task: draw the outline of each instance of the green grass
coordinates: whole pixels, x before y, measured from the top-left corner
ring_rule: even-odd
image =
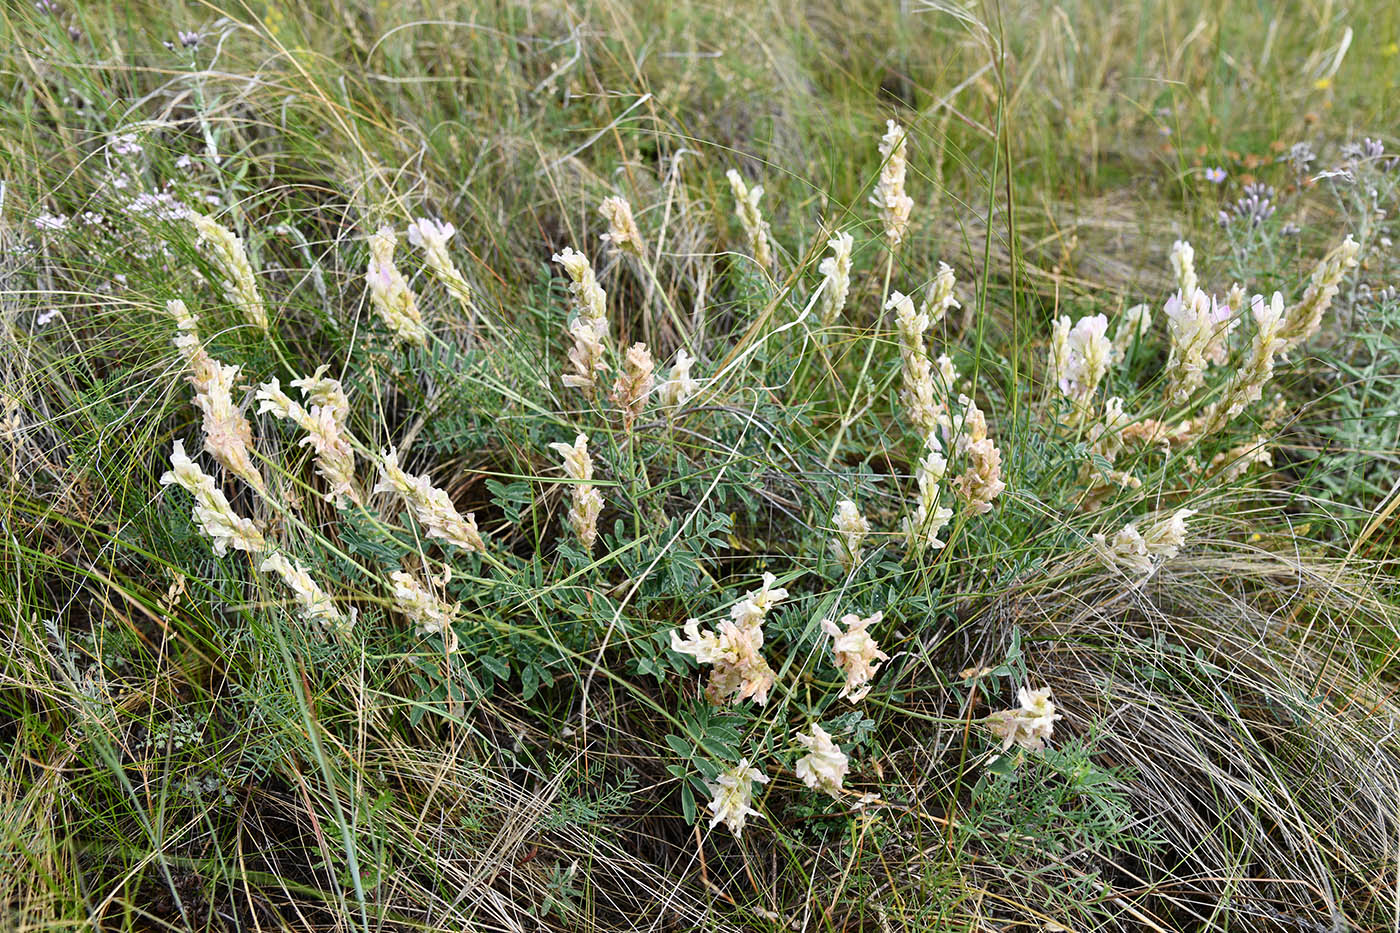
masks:
[[[320,0],[310,3],[13,5],[0,13],[0,452],[6,460],[0,564],[0,926],[17,929],[204,930],[748,929],[1393,930],[1397,921],[1397,526],[1394,247],[1400,169],[1345,147],[1375,137],[1394,153],[1400,8],[1252,4],[960,6],[953,4],[400,4]],[[1137,423],[1197,418],[1248,352],[1255,325],[1245,312],[1228,362],[1184,403],[1166,395],[1171,242],[1190,239],[1203,287],[1300,296],[1319,257],[1350,233],[1363,248],[1317,334],[1280,362],[1263,398],[1212,436],[1106,454],[1093,428],[1113,395]],[[891,290],[922,299],[942,260],[954,267],[960,304],[925,334],[930,359],[946,352],[988,421],[1007,488],[979,515],[950,488],[970,455],[950,450],[943,550],[905,547],[923,441],[909,418]],[[289,590],[242,550],[215,557],[182,489],[160,483],[176,439],[277,548],[302,565],[354,627],[338,638],[307,622]],[[709,669],[670,647],[689,617],[713,629],[768,571],[790,594],[765,616],[763,656],[776,674],[767,703],[713,704],[702,691]],[[330,502],[302,428],[260,412],[253,390],[326,367],[345,390],[361,505]],[[202,451],[201,420],[165,303],[178,297],[197,315],[203,350],[242,371],[233,397],[249,420],[262,496]],[[1053,319],[1120,314],[1143,301],[1154,318],[1079,415],[1046,376]],[[606,291],[613,351],[595,399],[564,386],[571,298],[554,255],[568,246],[588,254]],[[377,453],[392,446],[481,527],[484,555],[442,544],[396,495],[375,492]],[[606,395],[623,348],[645,340],[662,382],[680,348],[693,355],[700,392],[673,411],[651,399],[629,432]],[[393,338],[366,292],[369,233],[390,225],[430,335],[421,348]],[[266,334],[247,323],[176,202],[196,206],[242,237],[273,322]],[[1142,583],[1104,561],[1092,538],[1193,508],[1186,545]],[[888,118],[908,127],[911,230],[891,251],[868,199],[883,167],[877,144]],[[822,619],[879,613],[870,631],[887,655],[866,698],[849,703]],[[1047,749],[1003,751],[985,723],[1023,688],[1051,687],[1060,719]],[[550,445],[586,433],[604,506],[594,547],[582,548],[566,519],[574,491]],[[767,774],[741,837],[709,822],[707,782],[745,758]],[[448,250],[475,292],[470,314],[403,236],[421,215],[457,225]],[[851,759],[840,801],[803,785],[796,737],[821,723]],[[849,303],[830,326],[808,313],[833,231],[855,236]],[[777,259],[771,271],[754,263],[724,174],[731,167],[759,185]],[[406,571],[455,607],[452,638],[420,632],[394,599],[393,571]],[[641,259],[607,255],[598,205],[609,194],[629,199],[647,250]],[[874,528],[854,571],[832,549],[832,513],[853,499]],[[1216,221],[1255,179],[1275,187],[1276,212],[1257,226]],[[1089,494],[1108,468],[1130,471],[1141,487]],[[1273,461],[1229,477],[1222,469],[1261,442]],[[1279,157],[1303,140],[1317,157],[1301,176]]]

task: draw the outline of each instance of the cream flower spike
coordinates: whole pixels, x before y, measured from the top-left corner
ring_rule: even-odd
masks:
[[[891,248],[898,246],[903,240],[908,227],[914,201],[905,191],[907,167],[907,135],[902,127],[894,120],[887,120],[887,129],[878,146],[882,161],[880,177],[869,202],[877,208],[880,224],[887,242]]]
[[[1194,294],[1198,287],[1198,281],[1194,265],[1194,251],[1189,241],[1179,240],[1173,243],[1170,255],[1170,260],[1177,283],[1178,289],[1184,295]]]
[[[772,270],[774,259],[770,243],[770,226],[763,218],[759,206],[759,201],[763,193],[763,188],[760,184],[750,188],[736,169],[729,169],[726,175],[736,202],[735,212],[745,232],[750,252],[760,267],[766,270]]]
[[[421,249],[424,261],[434,275],[457,301],[469,318],[475,315],[476,310],[473,291],[463,275],[451,258],[447,243],[456,231],[452,224],[423,217],[409,224],[407,233],[410,244]]]
[[[1289,352],[1308,339],[1319,329],[1322,319],[1339,290],[1341,282],[1347,271],[1358,266],[1359,245],[1349,234],[1343,242],[1330,251],[1317,265],[1300,302],[1288,310],[1280,335],[1284,343],[1284,353]]]
[[[572,504],[567,517],[569,524],[585,551],[591,551],[597,536],[597,522],[603,506],[602,496],[593,484],[593,463],[587,448],[588,435],[579,433],[573,445],[560,442],[551,443],[550,447],[564,458],[563,466],[566,476],[575,481],[570,485]]]
[[[225,496],[216,486],[212,478],[187,456],[182,441],[175,440],[171,456],[171,469],[160,477],[161,485],[178,485],[194,496],[193,517],[201,532],[211,539],[214,553],[218,556],[224,556],[230,548],[258,554],[266,549],[266,541],[255,523],[236,514]]]
[[[838,232],[827,243],[833,254],[823,259],[818,266],[818,271],[823,277],[823,285],[818,307],[818,319],[825,327],[834,324],[844,309],[849,295],[853,236],[844,232]]]
[[[863,546],[871,530],[870,522],[861,513],[856,503],[849,499],[843,499],[838,502],[832,520],[836,535],[831,542],[833,551],[848,572],[858,564],[862,556]]]
[[[1013,744],[1029,751],[1041,751],[1052,737],[1054,723],[1062,718],[1051,699],[1051,688],[1044,688],[1033,691],[1023,687],[1018,690],[1019,708],[996,712],[987,717],[985,724],[989,731],[1003,741],[1002,752],[1008,751]]]
[[[242,239],[206,215],[191,210],[189,215],[197,230],[199,243],[206,244],[215,263],[223,277],[223,287],[225,298],[242,312],[249,323],[266,332],[270,326],[263,301],[258,289],[255,273],[248,259]]]
[[[369,239],[370,258],[366,275],[372,305],[386,326],[401,339],[420,346],[426,344],[428,335],[419,310],[416,297],[393,262],[397,238],[392,228],[383,225]]]
[[[614,250],[640,258],[642,251],[642,242],[641,235],[634,218],[630,204],[626,199],[618,196],[611,196],[604,199],[600,205],[599,212],[609,225],[608,233],[602,235],[601,240]]]
[[[925,301],[920,309],[921,314],[927,317],[930,326],[935,325],[942,321],[949,310],[962,307],[954,294],[956,282],[954,270],[945,262],[940,261],[937,274],[928,289]]]
[[[433,486],[428,475],[412,476],[400,468],[397,450],[390,448],[380,455],[380,481],[373,489],[374,493],[386,492],[397,493],[413,511],[417,520],[425,529],[428,537],[444,540],[470,552],[485,553],[486,547],[472,513],[462,517],[446,492]]]
[[[561,265],[570,278],[569,289],[577,318],[585,322],[593,329],[599,341],[605,341],[609,333],[609,324],[606,311],[606,293],[599,284],[595,273],[586,255],[566,246],[563,251],[553,256],[552,261]]]
[[[293,400],[282,391],[276,378],[261,386],[254,397],[261,402],[259,413],[270,413],[280,419],[293,421],[308,435],[300,441],[301,445],[311,447],[316,457],[317,472],[327,481],[326,499],[343,508],[347,502],[361,503],[361,497],[355,486],[353,450],[343,423],[349,406],[336,380],[321,379],[322,366],[316,377],[294,380],[293,385],[300,385],[312,407],[308,410]],[[334,384],[334,389],[320,389],[326,384]]]
[[[663,408],[672,409],[679,407],[696,394],[700,387],[700,383],[691,376],[694,359],[682,348],[678,350],[668,378],[659,388],[660,403]]]
[[[637,418],[642,414],[654,386],[654,365],[650,352],[644,343],[636,343],[626,352],[623,371],[619,372],[609,398],[619,407],[622,414],[624,430],[630,434]]]
[[[415,622],[417,634],[421,636],[440,634],[446,638],[449,650],[456,648],[457,640],[451,624],[460,608],[444,601],[429,591],[411,575],[402,571],[394,571],[389,575],[393,587],[392,596],[395,610]]]
[[[332,599],[313,579],[303,566],[287,557],[281,551],[267,555],[258,569],[265,573],[275,573],[291,591],[305,619],[336,635],[348,635],[353,623],[337,609]]]

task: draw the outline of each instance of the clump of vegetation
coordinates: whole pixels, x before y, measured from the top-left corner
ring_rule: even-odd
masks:
[[[1173,4],[1155,27],[1084,4],[1043,17],[820,4],[798,25],[769,12],[611,3],[444,12],[323,3],[223,10],[43,3],[4,16],[7,106],[0,211],[4,496],[3,835],[0,901],[12,925],[87,923],[102,928],[624,929],[643,921],[679,929],[1390,929],[1396,915],[1396,569],[1386,326],[1395,316],[1393,224],[1400,168],[1382,140],[1338,141],[1292,90],[1327,96],[1358,59],[1377,85],[1397,76],[1386,48],[1358,50],[1345,22],[1272,21],[1269,54],[1246,69],[1227,53],[1249,37],[1213,12],[1219,61],[1201,65],[1196,10]],[[1155,201],[1125,245],[1120,162]],[[1179,97],[1081,66],[1131,58]],[[1230,112],[1240,140],[1309,134],[1241,157],[1219,135]],[[1382,118],[1388,97],[1369,86],[1349,102],[1349,123]]]

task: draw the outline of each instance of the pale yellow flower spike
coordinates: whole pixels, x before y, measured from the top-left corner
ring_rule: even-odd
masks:
[[[267,556],[259,566],[259,570],[265,573],[275,573],[291,591],[305,618],[333,634],[344,635],[350,631],[352,624],[335,606],[333,600],[313,579],[305,568],[279,551]]]
[[[654,386],[654,363],[646,344],[636,343],[626,352],[624,369],[617,376],[610,398],[619,408],[622,414],[624,430],[630,433],[636,420],[641,414]]]
[[[1347,271],[1357,266],[1360,247],[1349,234],[1344,241],[1333,249],[1319,262],[1299,303],[1289,309],[1279,335],[1284,344],[1283,353],[1289,352],[1316,333],[1326,312],[1339,290],[1341,281]]]
[[[418,521],[425,529],[428,537],[444,540],[470,552],[484,553],[486,548],[472,512],[462,517],[446,492],[433,486],[428,475],[412,476],[399,467],[397,450],[391,448],[380,455],[380,482],[373,488],[373,493],[388,492],[399,494],[413,510]]]
[[[1033,691],[1023,687],[1018,690],[1019,708],[996,712],[987,717],[985,724],[988,730],[1003,741],[1002,752],[1010,749],[1013,744],[1030,751],[1041,751],[1052,737],[1054,723],[1062,718],[1051,699],[1051,688],[1044,688]]]
[[[736,201],[735,213],[745,232],[750,251],[759,266],[766,270],[771,270],[773,266],[773,255],[770,243],[770,226],[763,218],[758,205],[763,192],[762,185],[749,187],[736,169],[730,169],[725,173]]]
[[[243,313],[248,322],[263,331],[268,331],[269,322],[253,269],[249,261],[241,238],[206,215],[192,211],[190,215],[198,233],[198,242],[207,245],[215,264],[223,275],[223,288],[226,299]]]
[[[161,485],[179,485],[194,497],[193,516],[202,533],[211,539],[214,553],[218,556],[224,556],[230,548],[258,554],[266,549],[266,542],[256,523],[236,514],[224,494],[216,487],[212,478],[187,456],[182,441],[175,440],[171,456],[171,469],[160,477]]]
[[[907,230],[914,200],[906,194],[905,187],[907,168],[907,135],[902,127],[894,120],[888,120],[886,132],[880,141],[879,148],[882,161],[880,178],[869,201],[878,209],[879,221],[887,242],[891,248],[898,246],[903,240]]]
[[[407,232],[410,243],[422,250],[424,261],[434,275],[447,289],[470,319],[475,318],[476,308],[472,289],[448,253],[448,242],[455,232],[454,226],[449,223],[435,221],[429,218],[419,218],[408,226]]]
[[[575,481],[571,486],[572,505],[567,517],[569,524],[585,551],[591,551],[597,536],[597,522],[603,506],[602,496],[593,484],[593,463],[587,448],[588,436],[580,433],[572,445],[560,442],[551,443],[550,447],[564,458],[563,467],[567,476]]]
[[[446,638],[449,649],[456,648],[456,637],[451,625],[458,611],[458,607],[439,598],[429,591],[411,575],[402,571],[395,571],[390,574],[394,609],[415,623],[417,632],[421,636],[441,634]]]
[[[832,619],[825,619],[821,622],[823,631],[833,639],[832,648],[837,665],[845,673],[847,681],[837,697],[848,698],[851,703],[857,703],[869,693],[872,680],[880,666],[877,662],[888,660],[888,655],[882,651],[868,632],[868,628],[882,621],[882,612],[877,612],[871,616],[864,618],[852,613],[841,617],[840,624],[845,626],[845,632]]]
[[[394,263],[394,254],[397,243],[396,235],[390,227],[385,226],[378,229],[369,239],[370,258],[366,275],[372,305],[388,328],[401,339],[421,346],[427,343],[428,332],[422,320],[415,296]]]
[[[853,247],[853,235],[839,231],[827,243],[833,254],[823,259],[817,268],[824,282],[819,302],[818,318],[825,327],[835,323],[846,305],[850,287],[851,259]]]
[[[629,203],[626,199],[616,196],[604,198],[598,211],[608,223],[609,231],[601,236],[602,241],[614,250],[640,258],[642,251],[642,240]]]
[[[809,736],[799,734],[794,737],[809,752],[796,762],[795,773],[809,788],[821,791],[840,801],[843,781],[849,769],[849,760],[840,747],[820,725],[813,723]]]
[[[342,507],[348,502],[362,503],[361,497],[355,486],[353,450],[343,421],[349,406],[341,407],[344,397],[337,380],[321,380],[322,367],[314,378],[294,380],[294,385],[300,384],[311,405],[309,410],[288,397],[281,389],[277,378],[261,386],[254,397],[262,403],[258,413],[270,413],[281,419],[293,421],[308,434],[300,443],[313,449],[316,457],[317,472],[328,482],[327,499]],[[334,390],[316,390],[323,383],[334,384]]]
[[[707,808],[714,814],[710,824],[712,828],[723,821],[736,837],[740,836],[749,815],[760,815],[752,806],[754,782],[767,783],[769,779],[759,769],[750,767],[747,759],[741,759],[735,767],[719,774],[714,782],[705,782],[713,798]]]

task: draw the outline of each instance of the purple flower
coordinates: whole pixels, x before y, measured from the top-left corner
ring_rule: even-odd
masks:
[[[1223,168],[1218,166],[1205,169],[1204,175],[1205,179],[1212,184],[1220,184],[1224,182],[1226,178],[1226,173]]]

